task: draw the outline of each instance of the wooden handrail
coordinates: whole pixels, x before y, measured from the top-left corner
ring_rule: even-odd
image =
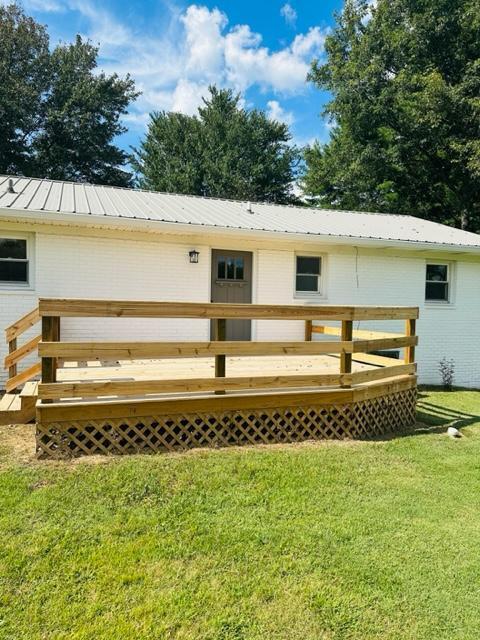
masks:
[[[5,331],[6,341],[9,342],[17,338],[30,328],[40,321],[39,307],[35,307],[35,308],[11,325],[6,328]]]
[[[14,350],[7,355],[4,360],[4,364],[5,368],[8,368],[22,360],[25,357],[31,353],[36,350],[37,347],[41,340],[41,335],[37,335],[29,341],[20,347]]]
[[[107,396],[123,396],[186,392],[196,392],[226,390],[234,391],[250,389],[273,389],[327,386],[348,386],[401,376],[414,374],[416,370],[415,364],[401,364],[387,367],[356,372],[349,374],[318,374],[274,376],[255,376],[216,378],[198,378],[153,380],[78,382],[61,382],[39,385],[39,398],[53,400],[63,398],[83,398]]]
[[[289,355],[307,355],[337,353],[361,353],[379,349],[399,348],[417,345],[417,336],[404,336],[395,338],[352,341],[292,342],[247,342],[243,341],[207,342],[101,342],[97,343],[79,342],[39,342],[38,351],[41,358],[61,358],[73,360],[107,360],[119,359],[132,360],[145,358],[200,357],[221,355],[232,356]]]
[[[112,317],[179,318],[230,319],[314,320],[322,319],[335,320],[367,320],[418,319],[418,307],[386,306],[355,306],[349,305],[331,306],[325,305],[319,306],[239,304],[206,303],[103,300],[39,298],[39,316],[68,317]]]
[[[8,379],[5,386],[7,393],[14,390],[21,385],[24,384],[33,378],[39,375],[41,371],[41,363],[37,362],[23,371]]]
[[[36,307],[14,323],[5,329],[6,340],[8,347],[8,354],[4,360],[4,365],[8,370],[8,379],[6,385],[7,392],[14,390],[20,385],[30,380],[39,374],[40,363],[31,366],[22,372],[18,374],[17,364],[24,358],[35,350],[42,336],[36,336],[20,347],[18,345],[18,337],[30,328],[40,321],[39,309]]]
[[[193,394],[207,391],[219,395],[230,392],[264,391],[278,389],[285,393],[292,389],[331,387],[344,390],[390,380],[415,377],[416,368],[412,357],[419,338],[415,334],[415,319],[419,316],[417,307],[260,305],[201,303],[59,299],[39,299],[39,311],[42,322],[42,339],[38,344],[38,352],[42,360],[42,382],[39,387],[39,396],[44,404],[60,399],[103,397],[143,396],[178,393]],[[59,325],[61,317],[199,318],[213,320],[213,341],[65,342],[60,341]],[[78,361],[155,359],[215,357],[215,377],[159,380],[121,380],[74,382],[56,381],[57,359]],[[340,373],[322,373],[232,377],[226,375],[226,357],[312,355],[338,355],[340,359]],[[305,324],[305,341],[259,342],[225,340],[228,319],[304,320]],[[383,358],[379,368],[362,371],[351,371],[355,355],[390,349],[405,349],[406,356],[405,363]],[[358,330],[353,329],[353,320],[392,320],[404,319],[406,326],[405,334]],[[313,325],[314,320],[341,320],[341,328]],[[340,336],[340,340],[321,341],[312,339],[314,332]],[[15,352],[6,357],[12,362],[17,358]]]
[[[367,330],[353,329],[353,338],[363,339],[386,338],[403,337],[406,334],[379,331],[373,330]],[[311,333],[325,335],[341,336],[341,327],[337,327],[324,325],[313,325],[311,328]]]

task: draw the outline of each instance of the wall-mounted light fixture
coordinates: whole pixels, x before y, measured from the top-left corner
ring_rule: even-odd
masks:
[[[190,263],[198,263],[199,259],[199,252],[195,250],[192,250],[188,252]]]

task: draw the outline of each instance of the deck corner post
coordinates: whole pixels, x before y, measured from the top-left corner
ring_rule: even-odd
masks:
[[[214,341],[225,341],[226,337],[226,319],[214,319]],[[226,373],[226,356],[223,354],[215,356],[215,377],[225,377]],[[225,390],[216,390],[214,394],[221,395],[225,394]]]
[[[58,342],[60,339],[60,317],[54,316],[42,316],[42,342]],[[52,383],[56,382],[57,359],[53,357],[41,357],[41,383]],[[45,399],[43,402],[48,403],[53,401]]]
[[[407,319],[405,322],[405,335],[408,337],[412,337],[416,335],[416,319]],[[415,361],[415,346],[406,346],[404,354],[404,362],[407,364],[413,364]]]
[[[341,327],[341,342],[352,342],[353,338],[353,320],[342,320]],[[347,353],[343,350],[340,357],[340,374],[343,375],[352,373],[352,353]],[[342,384],[341,387],[347,387],[352,386],[349,384]]]
[[[306,320],[305,323],[305,341],[312,341],[313,325],[313,321],[311,320]]]

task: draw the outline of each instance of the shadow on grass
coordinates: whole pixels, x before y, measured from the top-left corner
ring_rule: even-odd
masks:
[[[476,423],[480,423],[480,413],[476,414],[464,412],[456,409],[452,409],[435,403],[430,401],[428,394],[420,391],[418,396],[417,407],[417,419],[416,424],[404,430],[386,434],[374,439],[387,440],[415,435],[445,433],[447,428],[451,426],[459,430]]]
[[[411,434],[434,433],[441,433],[451,426],[459,430],[476,423],[480,423],[480,414],[473,414],[439,405],[429,401],[429,396],[420,391],[417,404],[417,424],[407,433]]]

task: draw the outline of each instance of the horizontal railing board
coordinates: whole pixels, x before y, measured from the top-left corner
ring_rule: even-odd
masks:
[[[354,340],[353,343],[354,346],[353,353],[367,353],[373,351],[380,350],[397,349],[409,346],[414,346],[418,344],[418,336],[400,336],[402,337],[388,338],[382,338],[366,340]]]
[[[130,360],[128,359],[185,357],[205,357],[218,355],[237,356],[286,355],[309,355],[335,353],[345,353],[366,352],[378,349],[395,348],[417,344],[417,336],[395,338],[363,341],[285,342],[214,341],[210,342],[108,342],[93,343],[81,342],[40,342],[38,349],[40,357],[56,357],[76,360],[117,359]]]
[[[393,366],[404,361],[400,360],[402,359],[389,357],[363,353],[355,353],[352,358],[353,361],[358,363],[367,364],[372,366],[384,368],[384,367]],[[336,354],[332,354],[332,357],[340,357]]]
[[[277,388],[291,387],[344,386],[415,373],[416,369],[415,364],[410,364],[356,372],[349,374],[323,374],[237,377],[215,378],[192,378],[160,380],[146,380],[78,382],[64,382],[45,384],[40,384],[38,394],[41,399],[82,398],[105,396],[122,396],[148,394],[229,390]]]
[[[14,323],[6,328],[5,331],[6,341],[9,342],[14,339],[20,336],[32,326],[36,324],[40,319],[39,308],[37,307],[31,311],[18,320]]]
[[[342,384],[351,384],[350,376],[342,376],[338,374],[309,374],[311,375],[273,376],[254,376],[215,378],[192,378],[157,380],[113,381],[98,382],[58,383],[40,385],[39,392],[39,397],[43,399],[70,398],[151,394],[227,390],[257,389],[291,387],[338,386]]]
[[[143,342],[91,343],[47,342],[39,344],[39,355],[43,357],[59,357],[76,360],[115,359],[169,358],[194,357],[205,357],[219,355],[237,356],[268,355],[300,355],[323,354],[333,351],[339,353],[344,349],[351,349],[351,343],[335,342],[314,343],[308,342],[258,342],[234,341],[214,342]]]
[[[56,422],[60,428],[63,421],[67,427],[72,420],[92,420],[103,418],[139,418],[143,416],[176,414],[187,412],[224,411],[247,409],[265,409],[269,408],[318,406],[334,404],[341,405],[402,391],[416,386],[416,376],[410,375],[389,381],[375,382],[367,386],[346,389],[303,391],[286,391],[280,392],[221,395],[213,395],[206,398],[202,397],[130,400],[59,403],[43,404],[41,400],[37,404],[37,421],[41,423]]]
[[[41,340],[41,334],[33,338],[29,341],[16,349],[7,355],[4,360],[5,369],[17,363],[25,357],[31,353],[36,350],[38,345]]]
[[[333,320],[406,319],[418,317],[418,307],[355,306],[349,305],[336,306],[235,304],[210,303],[171,302],[66,299],[39,298],[40,316],[79,317],[110,317],[175,318],[202,318],[211,319],[226,318],[302,320],[329,319]]]
[[[372,330],[365,330],[353,329],[353,338],[366,339],[387,338],[402,337],[406,334],[376,331]],[[324,335],[328,335],[341,336],[341,327],[336,327],[321,325],[312,325],[312,333]]]
[[[14,376],[8,379],[5,387],[7,392],[11,391],[40,374],[41,370],[41,362],[35,364]]]

